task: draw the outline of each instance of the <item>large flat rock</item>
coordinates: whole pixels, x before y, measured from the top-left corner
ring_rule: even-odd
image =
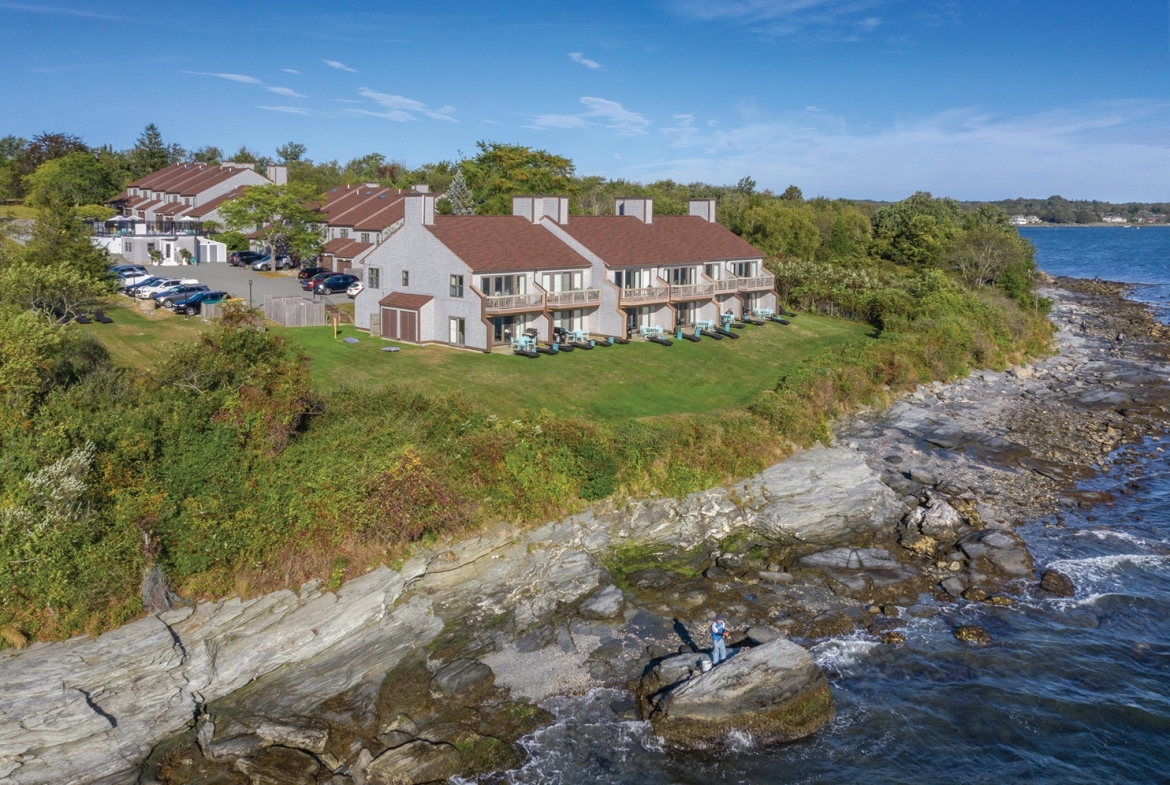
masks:
[[[655,731],[671,746],[684,749],[710,749],[728,746],[728,734],[736,731],[749,734],[758,745],[792,741],[813,734],[833,718],[834,708],[826,678],[807,651],[786,639],[779,638],[760,646],[745,649],[707,673],[694,677],[671,690],[659,704],[651,719]]]

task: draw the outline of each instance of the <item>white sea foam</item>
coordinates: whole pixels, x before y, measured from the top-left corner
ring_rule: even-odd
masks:
[[[756,744],[752,736],[748,733],[741,730],[732,730],[727,735],[728,748],[733,752],[743,752],[755,748]]]
[[[1170,565],[1170,556],[1155,554],[1117,554],[1076,559],[1056,560],[1047,566],[1068,575],[1076,582],[1094,582],[1109,581],[1116,577],[1116,573],[1126,568],[1153,569]]]
[[[860,659],[870,651],[883,644],[873,638],[861,633],[855,633],[850,636],[830,639],[811,647],[810,653],[817,664],[823,669],[840,676],[847,675],[850,669],[858,663]]]
[[[1166,544],[1165,540],[1156,543],[1149,541],[1125,531],[1119,531],[1107,529],[1095,529],[1091,530],[1083,530],[1076,532],[1076,536],[1087,537],[1091,536],[1103,541],[1111,539],[1123,541],[1142,548],[1155,548]]]

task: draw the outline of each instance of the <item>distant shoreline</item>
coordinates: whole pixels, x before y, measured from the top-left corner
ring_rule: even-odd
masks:
[[[1020,226],[1015,226],[1016,229],[1029,228],[1115,228],[1119,229],[1128,228],[1170,228],[1170,222],[1158,224],[1115,224],[1099,222],[1095,223],[1081,224],[1077,223],[1067,224],[1050,223],[1028,224]]]

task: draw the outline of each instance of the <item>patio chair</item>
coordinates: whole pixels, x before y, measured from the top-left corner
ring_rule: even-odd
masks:
[[[110,324],[114,322],[113,319],[105,315],[102,309],[97,309],[94,314],[94,319],[98,322],[104,324]]]

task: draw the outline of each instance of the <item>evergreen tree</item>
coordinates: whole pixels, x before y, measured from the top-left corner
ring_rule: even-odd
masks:
[[[475,211],[473,196],[465,181],[461,170],[457,170],[454,177],[446,191],[445,196],[450,205],[451,215],[473,215]]]
[[[167,145],[163,142],[161,133],[155,124],[151,123],[144,130],[129,153],[129,159],[132,176],[137,179],[162,169],[182,159],[185,153],[182,147],[176,144]]]

